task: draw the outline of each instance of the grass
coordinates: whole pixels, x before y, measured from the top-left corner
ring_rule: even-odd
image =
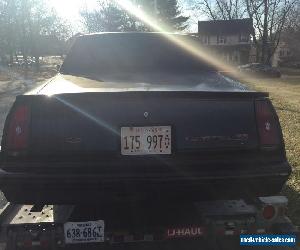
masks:
[[[285,75],[290,75],[288,76],[294,75],[299,76],[300,74],[300,68],[287,68],[283,67],[281,68],[280,69],[281,73]]]
[[[264,91],[268,92],[279,117],[284,137],[285,144],[288,161],[292,166],[293,172],[287,183],[282,191],[282,194],[288,197],[289,201],[288,210],[288,214],[291,219],[296,225],[300,225],[300,75],[287,76],[277,79],[242,79],[249,87],[258,91]]]

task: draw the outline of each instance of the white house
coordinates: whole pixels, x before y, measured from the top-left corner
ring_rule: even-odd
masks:
[[[249,63],[251,60],[250,56],[250,52],[252,45],[251,35],[253,34],[253,24],[252,19],[246,18],[248,19],[221,20],[203,21],[198,21],[198,34],[203,44],[207,45],[223,58],[224,60],[237,65]]]

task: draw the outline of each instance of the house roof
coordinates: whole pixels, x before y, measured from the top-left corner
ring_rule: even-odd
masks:
[[[243,19],[222,20],[201,21],[198,21],[198,33],[207,35],[226,34],[247,33],[252,33],[253,29],[253,23],[252,19],[248,18]]]

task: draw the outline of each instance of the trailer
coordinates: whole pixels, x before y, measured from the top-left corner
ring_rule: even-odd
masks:
[[[239,249],[239,234],[298,234],[298,231],[286,215],[287,205],[287,198],[282,196],[273,196],[271,197],[261,197],[254,200],[227,200],[200,202],[196,202],[192,204],[177,204],[173,203],[159,204],[122,204],[106,206],[92,204],[78,205],[19,205],[8,203],[1,209],[0,214],[1,231],[0,236],[0,249],[12,250],[23,249],[49,249],[53,250],[62,249],[123,249],[127,246],[134,248],[157,249],[157,245],[161,249],[168,246],[172,249],[192,249],[206,248],[204,249]]]

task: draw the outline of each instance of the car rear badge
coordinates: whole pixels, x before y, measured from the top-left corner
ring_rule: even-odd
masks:
[[[81,138],[75,137],[68,137],[70,138],[66,138],[65,141],[66,143],[75,144],[80,143],[81,142]]]
[[[148,112],[144,112],[144,117],[147,118],[149,114]]]
[[[22,133],[22,130],[20,126],[17,126],[15,130],[16,130],[16,134],[19,135]]]

